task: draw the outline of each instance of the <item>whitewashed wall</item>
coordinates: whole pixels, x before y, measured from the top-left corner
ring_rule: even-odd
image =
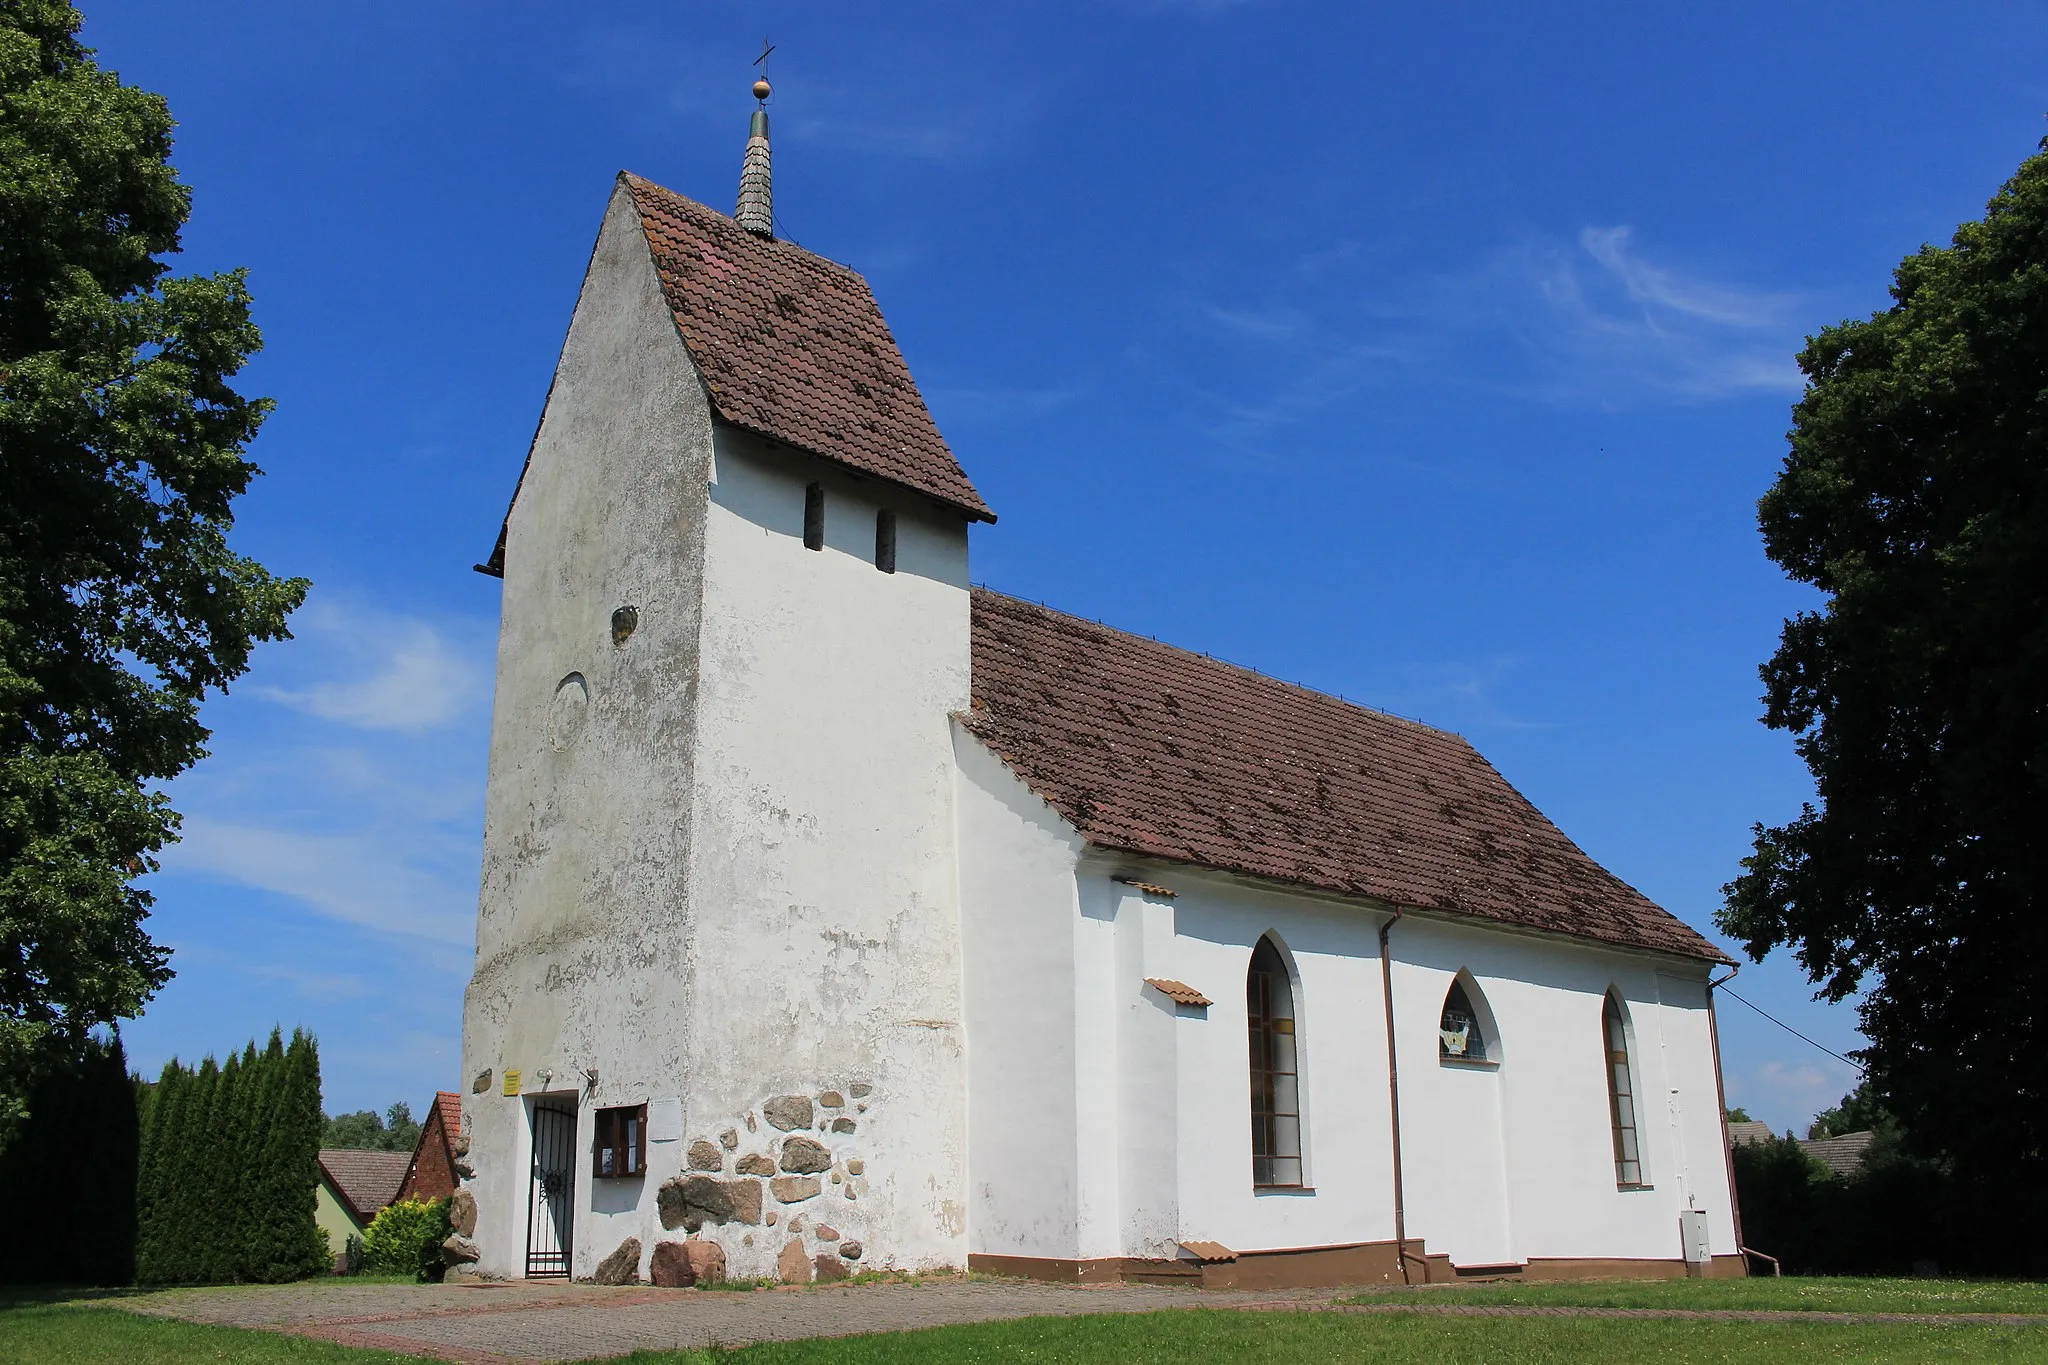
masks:
[[[1173,1256],[1177,1241],[1213,1240],[1243,1251],[1390,1241],[1394,1233],[1389,1101],[1377,934],[1384,916],[1355,905],[1274,890],[1190,868],[1137,865],[1085,850],[1075,833],[970,736],[959,735],[961,886],[970,1066],[970,1247],[975,1253],[1056,1258]],[[1715,1255],[1735,1253],[1701,965],[1410,915],[1391,930],[1403,1115],[1408,1236],[1463,1265],[1500,1265],[1547,1258],[1676,1260],[1681,1209],[1707,1209]],[[1306,1192],[1256,1191],[1251,1184],[1244,977],[1254,944],[1269,932],[1283,945],[1296,977]],[[1628,1002],[1648,1190],[1616,1189],[1600,1027],[1603,996],[1611,984]],[[1446,991],[1462,969],[1486,1018],[1495,1066],[1447,1066],[1438,1059],[1437,1026]],[[1182,980],[1213,999],[1207,1010],[1178,1006],[1142,984],[1146,976]],[[1112,879],[1122,872],[1178,891],[1168,900]]]
[[[926,501],[720,426],[705,534],[705,572],[694,777],[690,903],[702,908],[691,942],[685,1125],[690,1138],[715,1132],[770,1095],[872,1085],[847,1148],[864,1152],[864,1196],[831,1216],[887,1262],[915,1267],[962,1264],[966,1252],[965,1086],[949,715],[969,705],[966,522]],[[811,552],[802,543],[806,484],[825,485],[825,549]],[[896,573],[874,567],[876,512],[885,505],[898,512]],[[735,1274],[746,1274],[744,1249],[723,1238]]]
[[[704,489],[711,465],[711,419],[702,388],[666,309],[631,199],[619,191],[609,205],[509,524],[474,970],[465,1001],[464,1078],[491,1071],[483,1093],[464,1093],[485,1272],[522,1275],[528,1187],[526,1103],[501,1094],[505,1069],[519,1069],[525,1090],[555,1089],[602,1103],[676,1091],[684,1060],[688,856]],[[611,613],[625,604],[637,608],[640,625],[622,646],[611,641]],[[593,1238],[578,1237],[578,1270],[588,1273]],[[583,1068],[600,1068],[599,1090],[583,1096]],[[587,1165],[577,1173],[579,1205],[590,1195]],[[580,1150],[588,1151],[587,1109]]]
[[[1079,1171],[1105,1157],[1100,1136],[1082,1131],[1076,1079],[1081,1057],[1101,1064],[1102,1040],[1081,1038],[1076,1025],[1075,939],[1080,920],[1073,870],[1084,846],[1076,833],[973,737],[956,728],[959,872],[968,1072],[969,1252],[1052,1258],[1076,1258],[1080,1222]]]
[[[573,1274],[586,1275],[629,1236],[644,1249],[685,1233],[660,1225],[656,1193],[699,1139],[721,1149],[720,1179],[737,1179],[739,1158],[775,1155],[787,1138],[761,1116],[770,1097],[842,1095],[806,1132],[835,1158],[820,1197],[773,1210],[779,1223],[710,1225],[734,1275],[771,1275],[798,1216],[842,1234],[804,1247],[808,1255],[860,1241],[864,1265],[953,1266],[965,1258],[965,1112],[949,716],[969,702],[965,520],[925,500],[715,423],[663,297],[631,199],[620,192],[608,209],[509,528],[475,972],[464,1009],[465,1073],[492,1072],[486,1091],[466,1095],[485,1273],[518,1277],[525,1267],[532,1093],[547,1090],[578,1102]],[[595,1180],[589,1167],[595,1108],[646,1103],[659,1116],[644,1178]],[[827,486],[826,548],[802,546],[805,485]],[[885,504],[898,514],[896,573],[875,568],[875,516]],[[624,605],[639,613],[631,636],[615,644],[611,616]],[[524,1098],[501,1094],[506,1069],[520,1070]]]

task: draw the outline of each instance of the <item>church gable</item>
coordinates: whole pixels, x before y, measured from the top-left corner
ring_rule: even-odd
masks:
[[[785,242],[747,231],[724,214],[633,175],[620,178],[635,200],[670,309],[721,420],[927,495],[975,520],[996,520],[937,429],[866,282],[857,272]]]
[[[1369,710],[1233,666],[985,590],[976,590],[972,604],[973,702],[961,722],[1092,843],[1104,847],[1587,939],[1715,961],[1723,956],[1704,938],[1591,860],[1459,736]]]

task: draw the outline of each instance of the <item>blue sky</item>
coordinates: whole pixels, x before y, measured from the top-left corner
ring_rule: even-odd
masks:
[[[1598,859],[1704,929],[1757,821],[1783,821],[1810,791],[1787,739],[1758,725],[1757,672],[1784,615],[1810,600],[1762,557],[1752,515],[1782,456],[1801,338],[1828,322],[1882,308],[1891,267],[1981,208],[2045,130],[2048,12],[2042,5],[1431,6],[1190,3],[1055,5],[181,5],[105,0],[86,7],[102,62],[170,99],[195,210],[181,270],[247,266],[267,347],[245,378],[279,404],[254,453],[268,474],[240,508],[239,547],[316,584],[292,642],[266,647],[233,694],[209,704],[214,756],[172,786],[187,832],[153,883],[179,975],[125,1035],[138,1066],[230,1047],[281,1022],[318,1031],[331,1109],[412,1103],[458,1083],[460,1002],[470,951],[498,586],[468,568],[488,552],[538,414],[613,174],[624,167],[725,209],[734,195],[761,34],[772,34],[778,214],[789,237],[868,274],[941,427],[1002,522],[974,533],[975,576],[997,587],[1460,731]],[[1783,1129],[1847,1090],[1850,1070],[1729,1002],[1721,1010],[1729,1099]],[[1820,1005],[1784,954],[1744,970],[1735,988],[1838,1052],[1857,1045],[1852,1010]]]

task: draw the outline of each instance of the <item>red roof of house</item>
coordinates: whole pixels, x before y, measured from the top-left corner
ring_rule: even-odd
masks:
[[[979,588],[972,600],[972,709],[960,720],[1093,845],[1425,909],[1699,959],[1726,960],[1709,941],[1590,859],[1459,736]]]
[[[318,1154],[319,1165],[339,1198],[360,1224],[367,1226],[377,1213],[397,1196],[411,1163],[411,1153],[361,1149],[321,1149]]]
[[[706,384],[715,413],[723,421],[928,495],[976,520],[995,519],[940,435],[866,281],[855,271],[791,244],[749,233],[725,215],[631,174],[620,177],[635,199],[674,320]]]
[[[461,1131],[461,1097],[459,1092],[438,1091],[433,1105],[441,1120],[443,1138],[452,1151],[454,1142]]]
[[[455,1170],[457,1144],[461,1131],[461,1095],[456,1092],[438,1091],[433,1107],[423,1124],[398,1194],[407,1198],[439,1199],[452,1193],[458,1182]]]

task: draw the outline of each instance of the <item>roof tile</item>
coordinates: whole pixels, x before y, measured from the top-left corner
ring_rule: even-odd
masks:
[[[940,435],[866,282],[857,272],[786,242],[754,235],[722,213],[628,173],[621,179],[635,199],[673,318],[707,386],[717,417],[728,423],[918,491],[979,520],[996,520]]]
[[[1090,842],[1102,847],[1574,937],[1715,961],[1726,959],[1709,941],[1591,860],[1459,736],[1370,710],[1203,656],[978,588],[972,602],[972,709],[959,719]]]
[[[317,1159],[330,1181],[359,1222],[366,1224],[398,1194],[411,1162],[411,1153],[363,1149],[321,1149]]]

